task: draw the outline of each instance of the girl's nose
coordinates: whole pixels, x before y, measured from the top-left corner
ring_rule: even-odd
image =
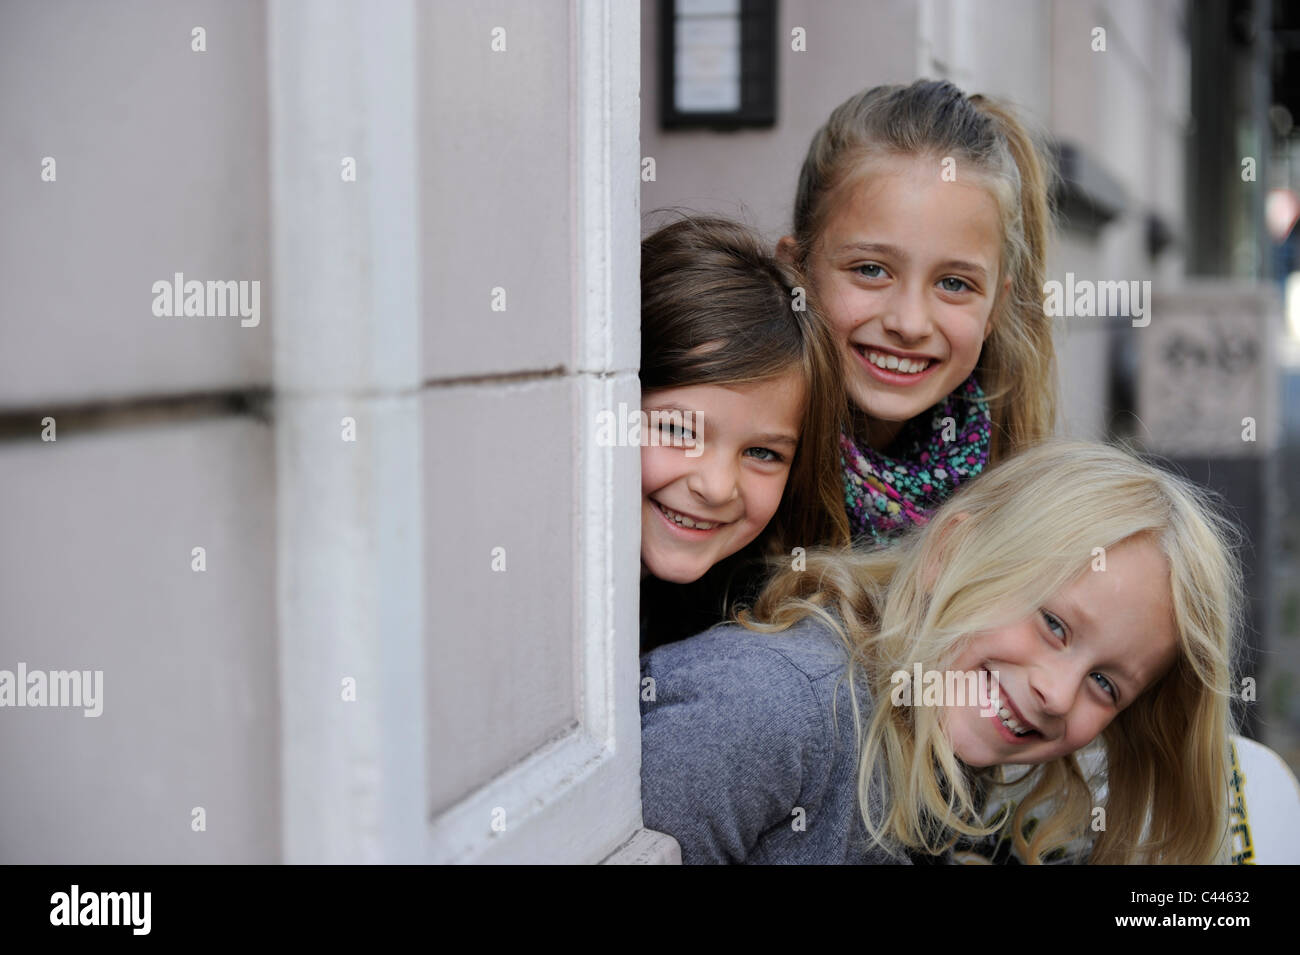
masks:
[[[891,299],[883,317],[882,324],[885,330],[892,332],[901,342],[914,343],[923,339],[928,335],[931,324],[925,290],[913,282],[911,287],[902,287]]]
[[[1054,659],[1050,659],[1031,671],[1029,678],[1030,688],[1043,712],[1050,716],[1061,717],[1069,713],[1077,696],[1084,674],[1076,672],[1077,668],[1059,656]]]
[[[698,459],[698,464],[689,474],[687,480],[688,488],[697,499],[711,506],[718,506],[727,503],[739,496],[738,483],[735,468],[729,463],[706,453]]]

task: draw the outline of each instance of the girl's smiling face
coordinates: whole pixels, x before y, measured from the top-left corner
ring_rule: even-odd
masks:
[[[956,167],[957,181],[943,181],[939,159],[887,157],[871,160],[868,168],[829,197],[832,207],[808,266],[811,281],[842,349],[849,397],[867,417],[867,441],[882,450],[897,434],[903,424],[951,394],[975,370],[999,295],[1009,290],[1010,278],[999,279],[1002,232],[997,201],[983,184],[962,178],[961,166]]]
[[[719,561],[742,549],[759,535],[774,516],[782,498],[798,442],[805,401],[805,387],[799,372],[792,370],[780,376],[753,383],[730,385],[699,385],[653,391],[643,395],[642,411],[692,412],[700,434],[686,437],[688,444],[698,441],[697,447],[665,446],[675,441],[672,434],[657,435],[660,446],[649,446],[650,435],[643,438],[641,453],[642,491],[642,567],[665,582],[686,583],[696,580]]]
[[[1027,619],[974,635],[952,668],[960,672],[996,672],[1002,715],[983,715],[979,701],[965,707],[944,707],[940,718],[956,755],[970,767],[1006,764],[1038,764],[1072,753],[1094,740],[1121,711],[1171,668],[1177,652],[1167,560],[1148,538],[1132,538],[1108,550],[1105,571],[1086,570]],[[1018,736],[1015,729],[1030,731]]]

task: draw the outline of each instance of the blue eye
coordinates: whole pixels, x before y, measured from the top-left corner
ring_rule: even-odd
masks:
[[[1056,616],[1045,610],[1040,610],[1040,613],[1050,629],[1054,627],[1059,629],[1059,638],[1064,640],[1066,635],[1066,631],[1063,623]]]
[[[875,263],[869,263],[857,266],[855,270],[864,277],[869,278],[880,278],[884,276],[884,271],[882,267]],[[863,270],[875,270],[875,273],[868,273]]]
[[[946,291],[954,293],[971,290],[970,285],[964,280],[953,276],[949,276],[940,280],[939,285]],[[951,287],[945,283],[956,283],[957,287]]]
[[[1099,673],[1093,673],[1092,676],[1097,679],[1099,686],[1110,695],[1113,699],[1117,699],[1118,695],[1117,691],[1113,684],[1103,675]]]
[[[666,433],[675,439],[688,440],[694,440],[694,433],[682,425],[669,421],[661,421],[659,427],[661,433]]]
[[[783,456],[778,453],[766,448],[754,447],[746,450],[746,454],[756,457],[757,459],[766,463],[778,463],[784,460]]]

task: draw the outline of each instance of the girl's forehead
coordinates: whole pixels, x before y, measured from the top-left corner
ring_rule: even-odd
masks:
[[[900,257],[912,255],[979,261],[988,272],[995,273],[1001,260],[1004,237],[1002,219],[996,195],[983,180],[943,180],[938,166],[918,159],[881,160],[842,184],[828,196],[817,242],[820,253],[833,256],[849,253],[863,246],[863,251],[897,252]]]
[[[846,161],[831,182],[831,191],[873,184],[882,180],[913,178],[947,184],[973,185],[989,193],[996,203],[999,178],[966,157],[929,153],[904,154],[893,152],[876,151],[862,153]]]
[[[855,204],[877,204],[904,189],[935,187],[938,194],[986,207],[999,220],[1000,197],[995,180],[971,164],[962,165],[960,158],[925,155],[878,154],[859,157],[827,196],[830,212]]]
[[[765,406],[802,405],[807,395],[807,383],[802,368],[796,363],[775,374],[761,379],[745,381],[701,382],[643,391],[642,402],[645,406],[689,403],[732,406],[757,403]]]

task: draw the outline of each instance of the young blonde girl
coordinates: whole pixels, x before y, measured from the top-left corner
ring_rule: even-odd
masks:
[[[779,572],[744,620],[647,655],[641,670],[655,681],[656,699],[642,703],[644,824],[678,837],[686,861],[892,862],[928,858],[1008,826],[981,822],[988,797],[997,795],[1002,766],[1030,766],[1032,790],[1008,825],[1020,858],[1035,863],[1091,837],[1090,863],[1205,863],[1224,860],[1227,830],[1228,735],[1233,731],[1233,662],[1241,598],[1240,573],[1230,547],[1233,533],[1196,486],[1107,446],[1053,441],[1009,460],[960,490],[927,525],[888,549],[810,553],[806,570]],[[925,671],[998,673],[1000,702],[996,715],[982,711],[983,702],[944,700],[945,705],[894,705],[900,674],[910,679],[918,664]],[[1102,744],[1108,778],[1104,800],[1093,791],[1074,754],[1096,739]],[[1105,811],[1105,829],[1091,833],[1098,806]],[[1041,820],[1027,840],[1024,823],[1031,812]],[[787,823],[802,812],[802,829]]]
[[[882,543],[925,519],[932,509],[985,468],[1053,433],[1056,395],[1054,348],[1041,299],[1051,216],[1048,196],[1054,173],[1049,155],[1009,108],[980,95],[968,96],[948,82],[920,80],[908,86],[880,86],[860,92],[836,108],[813,138],[799,177],[792,231],[779,245],[780,254],[808,275],[837,338],[854,416],[841,441],[845,504],[855,536]]]
[[[721,218],[696,216],[673,221],[642,241],[642,409],[647,421],[665,420],[668,431],[642,440],[643,648],[692,634],[722,619],[730,599],[753,598],[764,557],[823,542],[847,542],[849,534],[841,503],[834,444],[843,415],[843,386],[838,357],[827,329],[808,306],[794,274],[747,227]]]

